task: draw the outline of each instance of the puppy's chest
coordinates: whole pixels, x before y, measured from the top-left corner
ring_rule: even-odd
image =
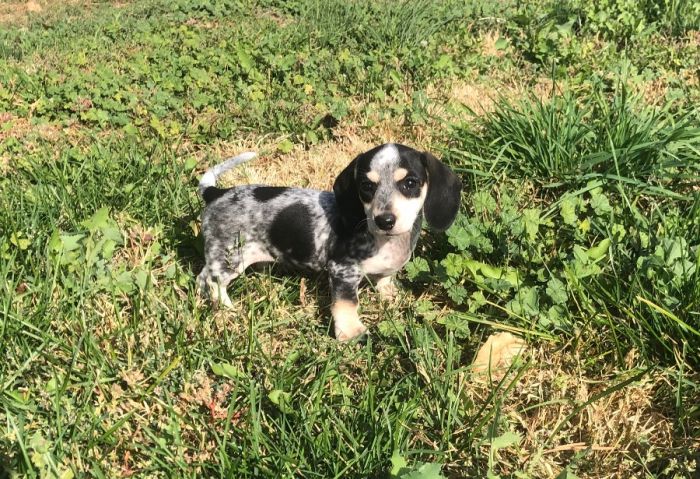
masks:
[[[409,234],[398,237],[387,238],[377,245],[377,250],[374,255],[366,259],[361,262],[361,268],[365,274],[386,276],[392,274],[402,268],[410,258],[411,254],[411,243]]]

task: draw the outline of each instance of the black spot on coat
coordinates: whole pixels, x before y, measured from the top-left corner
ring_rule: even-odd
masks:
[[[270,200],[286,192],[290,188],[286,187],[266,186],[261,186],[253,189],[253,195],[256,200],[260,202],[265,202]]]
[[[210,204],[211,203],[222,196],[231,189],[227,188],[224,189],[213,186],[209,186],[202,193],[202,197],[206,204]]]
[[[269,236],[273,246],[280,250],[284,255],[289,257],[294,260],[302,262],[309,260],[314,253],[315,249],[314,235],[309,221],[310,213],[309,208],[300,203],[295,203],[288,206],[279,212],[274,219],[270,227]]]

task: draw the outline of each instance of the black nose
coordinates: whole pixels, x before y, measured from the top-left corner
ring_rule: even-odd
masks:
[[[386,213],[374,217],[375,224],[382,230],[386,231],[391,230],[394,226],[396,222],[396,216],[390,213]]]

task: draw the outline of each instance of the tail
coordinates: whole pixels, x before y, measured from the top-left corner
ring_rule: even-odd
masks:
[[[229,159],[207,170],[200,180],[198,190],[200,195],[208,204],[206,191],[210,188],[215,187],[218,177],[227,171],[239,165],[252,159],[258,155],[254,152],[245,152]]]

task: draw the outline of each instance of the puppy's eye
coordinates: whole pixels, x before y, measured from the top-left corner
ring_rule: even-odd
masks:
[[[370,181],[366,180],[360,183],[360,189],[362,192],[370,194],[374,192],[376,188],[376,184]]]
[[[406,178],[402,181],[401,186],[403,190],[407,191],[415,189],[418,185],[418,181],[417,179],[412,177],[407,177],[409,178]]]

